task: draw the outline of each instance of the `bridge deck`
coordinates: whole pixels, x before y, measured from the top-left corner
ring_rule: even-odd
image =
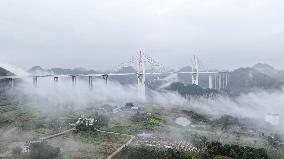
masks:
[[[71,76],[80,77],[99,77],[104,75],[113,76],[125,76],[132,75],[143,74],[141,73],[108,73],[104,74],[93,74],[83,75],[79,74],[75,75],[37,75],[19,76],[0,76],[0,80],[3,79],[20,79],[29,78],[33,78],[37,77],[37,78],[54,77],[73,77]],[[146,75],[155,75],[172,74],[192,74],[197,72],[151,72],[153,73],[143,73]],[[197,73],[202,74],[216,74],[220,72],[218,72],[206,71],[202,71]]]

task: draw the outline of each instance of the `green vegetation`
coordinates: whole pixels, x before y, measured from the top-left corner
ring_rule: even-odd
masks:
[[[109,127],[102,127],[101,130],[109,131],[114,132],[127,134],[136,135],[137,133],[141,133],[145,131],[166,131],[165,120],[160,114],[156,113],[153,114],[141,113],[138,112],[133,115],[129,117],[129,121],[126,123],[120,123],[115,122],[115,123],[113,126]]]
[[[147,108],[139,107],[138,111],[129,111],[113,114],[109,117],[95,113],[98,110],[81,110],[88,112],[88,116],[93,116],[95,123],[93,127],[88,127],[84,124],[77,127],[77,132],[49,140],[52,145],[59,145],[65,151],[61,154],[54,148],[45,145],[37,145],[38,150],[34,149],[33,154],[35,158],[45,158],[46,156],[41,157],[43,150],[49,147],[52,154],[47,154],[50,158],[79,159],[83,158],[87,159],[96,157],[103,158],[115,151],[119,147],[130,139],[127,136],[107,133],[96,132],[96,128],[107,131],[133,135],[145,132],[153,135],[154,140],[156,136],[158,141],[152,140],[162,145],[164,141],[159,139],[160,135],[165,138],[165,142],[175,143],[170,140],[168,141],[167,134],[176,133],[177,139],[186,140],[186,142],[193,144],[199,151],[194,152],[172,149],[161,149],[156,147],[142,146],[133,146],[127,147],[117,156],[117,159],[145,158],[154,159],[164,158],[168,159],[172,158],[177,159],[181,158],[198,159],[274,159],[278,159],[283,158],[283,148],[280,143],[283,143],[283,139],[276,134],[271,137],[259,136],[257,129],[249,128],[243,128],[245,124],[243,119],[236,118],[229,115],[224,115],[217,119],[213,120],[209,115],[200,113],[190,110],[186,107],[182,108],[178,107],[171,108],[165,107],[153,107],[147,106]],[[15,106],[2,106],[0,109],[0,124],[16,127],[19,134],[24,133],[35,138],[46,136],[60,132],[69,129],[69,123],[76,123],[76,118],[72,121],[73,116],[79,116],[80,112],[76,114],[60,115],[60,120],[57,115],[39,117],[15,104]],[[193,124],[188,128],[178,127],[174,121],[179,116],[183,116],[188,118]],[[13,156],[6,159],[27,159],[32,156],[32,153],[24,155],[20,153],[20,146],[12,150]],[[78,145],[78,149],[70,147],[70,145],[61,145],[61,141]],[[127,103],[125,107],[128,111],[135,105],[131,103]],[[137,142],[134,140],[133,144],[146,144],[142,142]],[[112,108],[110,105],[107,112],[111,112]],[[7,147],[6,144],[2,144],[0,148]],[[200,92],[195,90],[194,94]],[[249,130],[252,130],[250,135]]]
[[[283,147],[281,148],[282,147],[276,148],[269,145],[267,145],[264,147],[267,152],[268,155],[270,159],[280,159],[284,158],[284,151]]]
[[[30,152],[30,158],[33,159],[52,159],[57,157],[60,153],[60,148],[55,148],[49,145],[45,142],[40,142],[42,143],[37,143],[31,144],[30,149],[31,149]]]
[[[101,130],[113,132],[126,134],[135,135],[138,133],[142,132],[142,129],[143,125],[126,125],[128,126],[116,125],[118,126],[108,127],[103,127]]]
[[[182,110],[182,112],[190,117],[192,122],[201,122],[208,123],[209,121],[209,117],[205,115],[194,112],[195,111]]]
[[[131,116],[130,121],[134,124],[143,124],[146,129],[148,128],[149,129],[154,129],[155,127],[162,126],[165,122],[165,121],[160,114],[157,113],[153,114],[141,113],[137,112],[135,115]]]
[[[86,120],[83,120],[82,123],[76,126],[76,129],[80,131],[92,131],[96,129],[100,128],[104,126],[107,126],[109,122],[109,118],[107,116],[103,115],[96,114],[94,117],[91,118],[94,119],[94,123],[92,125],[88,125]]]
[[[116,159],[202,159],[197,155],[199,154],[195,154],[189,151],[180,150],[174,149],[163,149],[155,147],[145,146],[129,146],[127,147],[126,147],[118,154],[113,158]]]
[[[269,159],[269,158],[265,150],[266,149],[261,148],[259,149],[251,147],[246,146],[244,147],[237,145],[229,145],[227,144],[223,145],[219,142],[210,142],[212,143],[207,143],[205,152],[204,157],[205,158],[213,158],[218,155],[232,157],[230,158],[243,159]]]
[[[284,149],[283,145],[279,144],[284,142],[283,136],[282,136],[279,134],[275,134],[272,136],[268,136],[267,139],[267,143],[265,147],[266,151],[267,149],[268,154],[270,157],[272,159],[284,158]]]
[[[204,136],[199,135],[195,134],[187,133],[187,136],[186,134],[185,139],[190,141],[190,143],[194,145],[196,148],[201,149],[205,149],[206,147],[206,145],[208,141],[208,139]]]
[[[172,91],[175,91],[179,93],[181,95],[186,97],[189,96],[197,96],[214,97],[218,92],[216,90],[210,89],[204,89],[197,85],[183,85],[185,84],[178,82],[174,82],[176,83],[172,83],[168,88],[165,89]]]
[[[217,156],[213,158],[215,159],[234,159],[226,156],[222,156],[217,155]]]
[[[30,147],[30,152],[28,153],[23,154],[21,153],[22,149],[19,147],[15,147],[17,148],[13,149],[13,156],[11,157],[5,157],[5,159],[54,159],[59,158],[61,154],[60,152],[60,148],[54,147],[51,146],[46,143],[48,142],[40,142],[38,143],[32,143]]]
[[[284,158],[283,149],[284,148],[280,146],[278,147],[271,145],[267,142],[266,144],[264,140],[258,143],[250,142],[246,140],[235,141],[235,140],[229,141],[231,140],[227,140],[223,142],[217,142],[217,138],[215,136],[215,138],[209,135],[208,136],[204,136],[197,134],[193,134],[187,131],[184,135],[184,139],[188,141],[204,153],[205,157],[213,157],[217,155],[221,155],[217,158],[224,158],[224,155],[229,158],[234,158],[234,157],[227,154],[224,154],[224,152],[228,152],[228,150],[235,151],[243,150],[242,151],[244,152],[238,152],[241,153],[248,153],[245,151],[251,151],[250,153],[260,152],[259,151],[259,150],[266,153],[269,159],[277,159]],[[216,153],[210,154],[209,152],[215,151],[216,149],[221,150]],[[211,143],[218,143],[215,146]],[[220,148],[215,148],[218,147]]]
[[[102,133],[97,131],[81,131],[79,132],[74,134],[76,139],[77,139],[82,143],[90,144],[94,144],[98,145],[103,143],[105,142],[109,142],[118,144],[122,144],[126,143],[129,139],[130,138],[120,135],[106,133]]]
[[[223,115],[223,116],[217,119],[212,121],[211,124],[214,128],[215,127],[217,126],[222,128],[222,130],[226,130],[225,131],[233,127],[234,126],[241,126],[240,121],[239,123],[239,119],[229,115]]]

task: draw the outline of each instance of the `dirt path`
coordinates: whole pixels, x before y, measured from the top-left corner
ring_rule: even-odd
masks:
[[[98,129],[96,129],[98,132],[111,134],[125,136],[130,137],[130,138],[127,143],[126,143],[121,146],[114,152],[105,159],[112,159],[112,157],[113,157],[118,153],[125,147],[129,145],[135,137],[134,135],[124,134],[112,132],[103,131]]]
[[[124,134],[112,132],[102,131],[104,130],[94,129],[97,131],[103,133],[111,134],[115,135],[119,135],[129,137],[131,138],[126,142],[128,143],[126,143],[121,146],[114,152],[105,159],[111,159],[125,147],[129,145],[135,137],[134,135]],[[40,138],[40,140],[38,141],[32,141],[32,143],[36,142],[40,142],[44,140],[48,140],[65,134],[69,133],[75,130],[75,128],[73,128],[68,130],[67,130],[56,134],[45,137]],[[8,155],[11,154],[11,151],[7,151],[7,152],[0,154],[0,157],[3,157]]]
[[[56,137],[60,136],[64,134],[66,134],[75,130],[75,128],[73,128],[68,130],[67,130],[56,134],[41,138],[39,139],[42,140],[46,140]]]
[[[131,136],[131,139],[125,144],[124,144],[120,147],[114,152],[109,156],[105,159],[112,159],[112,157],[113,157],[117,154],[125,147],[129,145],[135,137],[136,136]]]
[[[130,138],[127,143],[126,143],[121,146],[114,152],[105,159],[111,159],[125,147],[129,145],[133,140],[135,137],[134,135],[124,134],[112,132],[102,131],[104,130],[94,129],[97,131],[103,133],[111,134],[115,135],[119,135],[123,136],[130,137]],[[46,140],[56,137],[60,136],[67,133],[71,132],[75,130],[75,128],[74,128],[67,130],[63,132],[49,136],[41,138],[39,139],[42,140]]]

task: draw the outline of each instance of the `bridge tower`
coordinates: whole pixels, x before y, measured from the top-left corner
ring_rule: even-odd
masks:
[[[213,78],[211,74],[209,76],[209,89],[213,89]]]
[[[199,69],[198,60],[197,56],[194,55],[192,61],[192,84],[194,85],[198,85],[199,83]]]
[[[145,57],[143,55],[141,51],[139,51],[137,65],[137,74],[138,90],[139,94],[143,99],[145,96]]]

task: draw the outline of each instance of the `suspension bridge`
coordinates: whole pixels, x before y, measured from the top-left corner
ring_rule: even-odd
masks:
[[[128,62],[122,64],[117,68],[121,68],[129,66],[136,68],[136,72],[122,73],[118,73],[114,71],[116,73],[108,73],[92,74],[84,75],[80,74],[64,75],[56,75],[52,74],[48,75],[39,75],[17,76],[18,75],[12,76],[0,76],[0,80],[3,79],[8,79],[10,87],[14,87],[15,79],[21,79],[28,78],[33,80],[33,84],[36,88],[38,84],[38,79],[50,77],[53,78],[55,84],[58,83],[59,79],[68,77],[72,79],[72,83],[75,87],[78,77],[84,77],[88,78],[88,84],[91,89],[93,88],[93,78],[98,77],[102,78],[107,85],[108,79],[111,76],[125,76],[136,75],[137,79],[137,83],[138,91],[139,95],[144,96],[146,87],[145,83],[147,75],[157,75],[157,76],[161,75],[182,74],[187,74],[191,76],[191,83],[195,85],[199,85],[199,78],[200,74],[208,74],[208,88],[213,89],[217,89],[219,90],[227,88],[229,83],[230,77],[229,72],[210,71],[201,68],[200,61],[197,56],[193,56],[191,66],[191,71],[166,71],[165,67],[151,57],[146,55],[140,50],[136,55],[132,57]],[[146,68],[148,65],[154,68],[155,71],[147,72]]]

